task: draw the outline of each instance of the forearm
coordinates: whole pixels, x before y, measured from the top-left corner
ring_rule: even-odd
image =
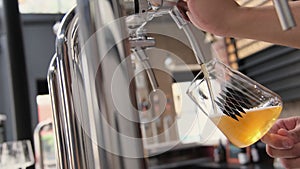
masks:
[[[278,44],[300,48],[300,15],[295,15],[300,13],[300,1],[291,3],[291,7],[297,24],[297,27],[287,31],[283,31],[281,27],[280,23],[275,10],[273,6],[263,7],[250,8],[240,7],[235,14],[237,15],[232,17],[232,19],[228,18],[228,31],[224,32],[223,36],[227,36],[234,37],[255,39],[269,42]]]

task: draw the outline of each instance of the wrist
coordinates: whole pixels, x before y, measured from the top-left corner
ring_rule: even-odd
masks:
[[[249,8],[251,10],[250,8],[242,7],[238,6],[238,7],[229,12],[228,14],[224,16],[223,21],[224,19],[224,24],[223,22],[224,28],[223,27],[222,31],[218,32],[221,36],[232,37],[240,37],[242,33],[245,28],[245,20],[249,12]]]
[[[216,19],[215,23],[211,29],[213,31],[210,33],[214,33],[216,35],[228,37],[231,37],[240,31],[242,27],[244,26],[240,24],[243,23],[243,15],[246,15],[248,9],[243,7],[240,7],[237,3],[236,5],[227,10],[222,12],[223,14],[219,17]]]

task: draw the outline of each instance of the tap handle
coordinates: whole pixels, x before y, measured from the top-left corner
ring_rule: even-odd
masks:
[[[283,30],[288,30],[296,26],[296,24],[292,13],[290,7],[288,3],[288,0],[273,0],[273,3],[274,5],[279,19]]]
[[[177,25],[179,29],[183,29],[187,37],[194,52],[197,62],[200,64],[206,63],[207,61],[211,60],[211,57],[205,56],[200,44],[203,43],[198,39],[196,38],[196,34],[203,34],[205,37],[204,32],[200,31],[195,32],[195,30],[193,27],[193,26],[189,20],[184,19],[183,12],[184,11],[179,10],[178,6],[174,6],[173,9],[170,10],[169,13],[172,18]]]

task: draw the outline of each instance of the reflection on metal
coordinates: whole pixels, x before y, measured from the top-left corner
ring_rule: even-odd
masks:
[[[156,91],[158,89],[158,85],[157,80],[153,71],[152,68],[151,64],[150,64],[148,56],[146,55],[144,49],[140,49],[136,48],[138,49],[135,52],[136,56],[138,57],[141,62],[142,66],[143,64],[143,69],[145,70],[147,75],[153,91]]]
[[[292,13],[290,7],[288,3],[288,0],[273,0],[274,5],[277,12],[278,16],[279,19],[283,30],[288,30],[296,26],[296,24]]]
[[[56,54],[53,58],[50,65],[48,75],[48,83],[50,91],[53,113],[53,117],[54,131],[56,139],[56,150],[58,151],[56,154],[57,164],[57,168],[65,169],[72,168],[87,168],[86,161],[86,156],[87,154],[84,148],[86,148],[87,144],[82,144],[85,137],[83,132],[79,125],[78,120],[74,114],[74,108],[72,92],[70,87],[72,79],[70,74],[72,70],[68,64],[71,62],[75,55],[71,55],[73,50],[77,47],[74,43],[78,39],[72,37],[77,36],[76,32],[77,28],[77,22],[74,10],[73,10],[63,19],[61,27],[58,33],[56,45],[57,46],[57,50]]]
[[[55,163],[51,164],[47,163],[47,161],[45,161],[44,154],[45,150],[43,150],[43,146],[42,133],[44,131],[52,131],[52,121],[50,120],[45,120],[47,121],[40,122],[35,129],[34,132],[35,157],[36,160],[35,169],[46,169],[51,167],[52,168],[56,168]]]

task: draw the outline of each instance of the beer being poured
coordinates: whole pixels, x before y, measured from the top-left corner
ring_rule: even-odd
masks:
[[[260,108],[247,111],[243,114],[243,118],[239,118],[238,121],[226,115],[224,115],[217,117],[212,117],[211,119],[222,132],[231,142],[233,144],[238,147],[246,147],[252,144],[262,137],[269,129],[274,123],[280,114],[282,107],[280,106],[272,106],[270,107]]]

